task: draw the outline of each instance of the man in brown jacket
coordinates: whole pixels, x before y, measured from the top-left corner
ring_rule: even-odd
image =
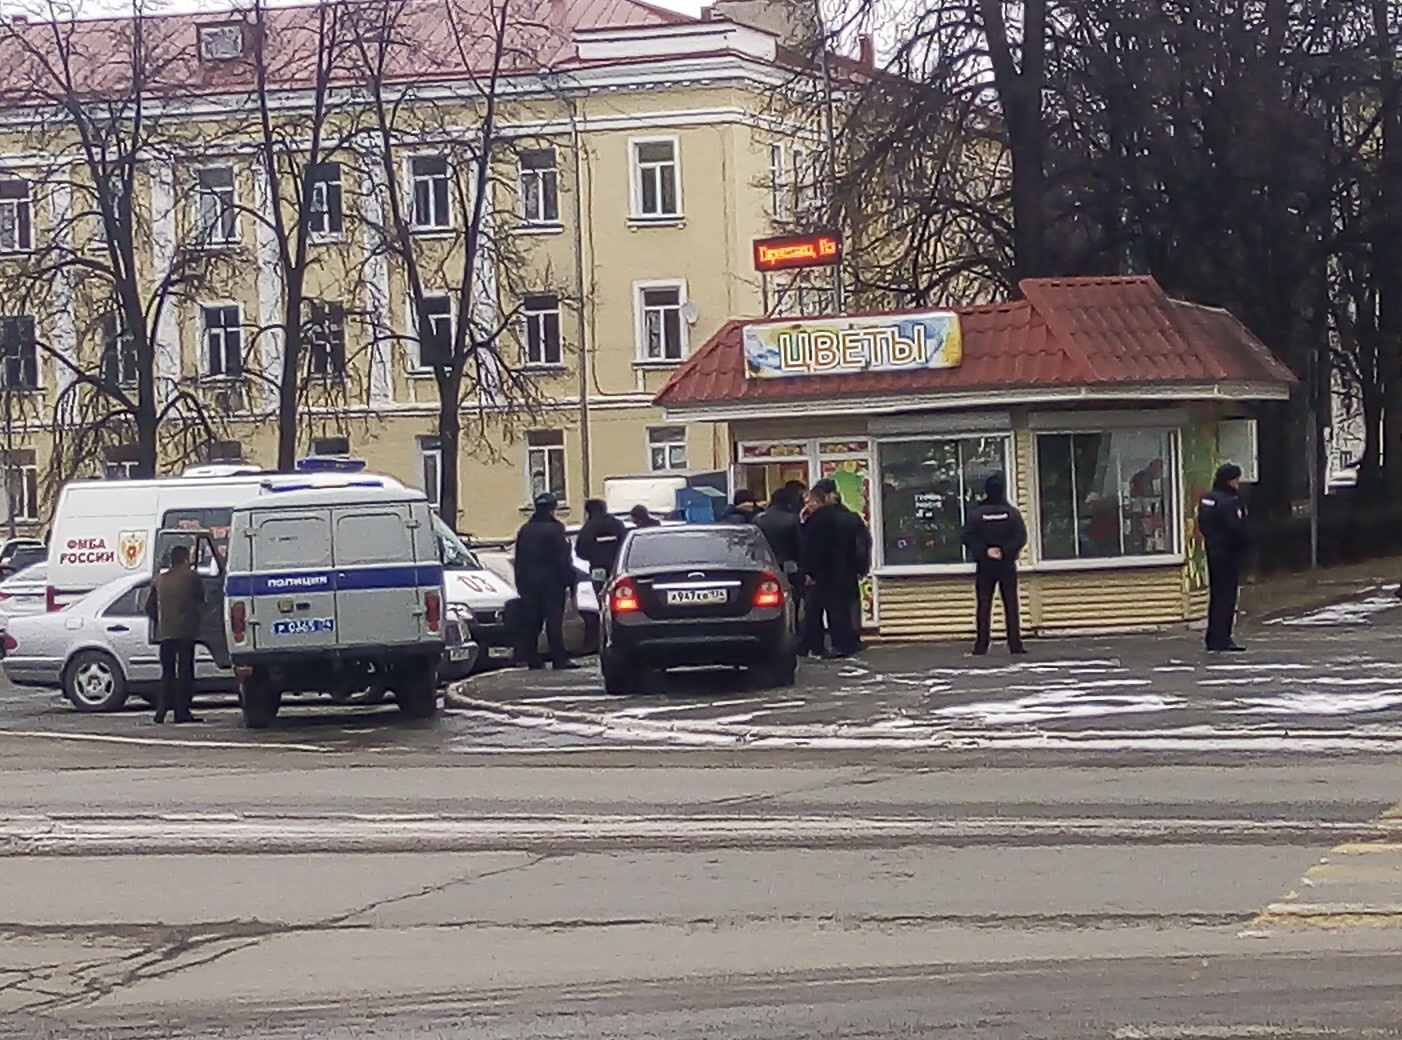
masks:
[[[194,663],[195,643],[199,633],[204,592],[201,578],[192,566],[189,547],[177,544],[170,552],[170,567],[154,579],[146,610],[148,618],[153,622],[160,649],[162,683],[154,719],[156,723],[164,723],[167,712],[173,710],[175,723],[192,723],[202,721],[191,713],[194,690]]]

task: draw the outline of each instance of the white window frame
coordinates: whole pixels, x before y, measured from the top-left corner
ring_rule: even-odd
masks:
[[[523,154],[518,157],[518,213],[524,225],[528,227],[542,229],[556,229],[561,226],[560,201],[559,152],[552,146],[523,149]],[[548,167],[528,167],[524,165],[524,153],[538,153],[549,152],[553,163]],[[553,182],[555,212],[553,216],[547,213],[546,198],[546,181]],[[534,182],[538,205],[535,213],[531,212],[527,182]]]
[[[247,367],[244,362],[244,317],[242,304],[232,300],[216,301],[201,301],[198,306],[199,336],[201,355],[201,380],[208,382],[223,382],[243,380]],[[228,358],[227,344],[223,342],[228,326],[220,326],[216,329],[206,323],[207,311],[233,309],[237,315],[237,325],[233,328],[238,338],[239,373],[231,373],[224,371],[217,373],[212,372],[214,353],[211,332],[218,331],[221,342],[221,368],[225,367]]]
[[[441,506],[443,460],[441,443],[435,440],[422,440],[418,441],[419,459],[419,470],[422,487],[431,507],[436,510]],[[433,487],[429,487],[428,466],[431,462],[434,467]]]
[[[558,294],[546,292],[525,294],[522,303],[522,343],[525,367],[529,369],[546,370],[564,368],[564,352],[561,303]],[[530,340],[532,323],[539,323],[538,338],[542,345],[543,357],[537,358],[532,356]],[[550,360],[546,332],[548,326],[545,320],[550,314],[555,316],[554,360]],[[534,298],[554,298],[554,307],[535,309],[530,307],[527,302]]]
[[[409,296],[406,300],[406,313],[408,317],[408,327],[410,334],[407,338],[410,352],[406,360],[407,371],[414,375],[427,375],[432,373],[434,367],[423,365],[418,323],[418,311],[413,298]],[[445,290],[428,292],[424,294],[426,300],[442,298],[448,301],[450,349],[452,337],[455,333],[458,319],[458,302],[456,293]]]
[[[114,357],[115,377],[112,383],[123,388],[129,388],[137,385],[139,381],[139,361],[136,356],[134,337],[126,328],[119,312],[111,311],[101,319],[101,355],[99,369],[100,378],[107,379],[105,368],[109,345],[114,348]],[[124,360],[131,360],[131,373],[125,371]],[[109,330],[108,319],[113,319],[115,323]],[[109,332],[116,332],[110,339]]]
[[[770,197],[771,219],[777,223],[783,223],[791,220],[793,212],[793,197],[789,180],[787,150],[784,143],[775,141],[769,144],[770,178]]]
[[[453,166],[451,157],[445,152],[423,152],[407,156],[404,161],[408,188],[409,225],[416,233],[431,234],[449,232],[454,228],[453,218],[452,177]],[[445,185],[444,198],[445,211],[441,214],[432,211],[429,216],[433,218],[441,218],[441,222],[420,222],[418,207],[418,189],[421,181],[431,186],[437,177],[420,177],[415,171],[415,164],[423,160],[441,160],[444,164],[443,181]],[[429,195],[429,209],[434,210],[433,192],[430,186]]]
[[[685,212],[682,179],[682,167],[680,151],[680,138],[676,134],[628,138],[629,181],[630,185],[630,220],[640,223],[674,223],[683,220]],[[643,209],[643,186],[644,169],[639,158],[639,149],[643,145],[669,143],[673,151],[671,163],[675,189],[675,206],[673,210],[650,213]],[[659,170],[666,164],[649,162],[647,169]],[[658,202],[662,201],[660,173],[658,179]]]
[[[345,214],[343,180],[344,168],[340,161],[328,160],[315,165],[324,166],[333,166],[337,169],[335,178],[316,178],[311,181],[308,198],[309,208],[306,225],[309,234],[314,241],[323,242],[338,241],[344,237],[344,218]],[[333,186],[336,206],[331,206]],[[317,222],[325,223],[324,227],[317,228]],[[321,203],[318,207],[318,196]]]
[[[689,467],[687,429],[685,425],[674,424],[663,426],[647,427],[647,456],[646,461],[647,471],[651,473],[673,473],[686,471]],[[662,449],[665,465],[660,469],[654,464],[654,453],[658,449]],[[657,435],[670,434],[674,431],[680,431],[680,439],[668,438],[664,439]],[[680,448],[681,465],[674,464],[674,453],[675,448]]]
[[[39,473],[37,463],[10,464],[7,459],[5,470],[5,492],[7,511],[7,517],[20,522],[37,523],[40,518],[40,506]],[[17,496],[19,500],[19,510],[14,509]]]
[[[543,455],[546,490],[555,492],[562,506],[567,502],[568,482],[568,473],[566,453],[566,438],[563,430],[542,429],[527,431],[525,438],[526,457],[525,476],[526,504],[531,506],[538,491],[534,485],[533,473],[535,458],[538,452]],[[531,439],[538,435],[559,435],[559,444],[532,444]],[[552,467],[558,463],[559,487],[557,491],[551,481]]]
[[[0,183],[23,185],[24,195],[13,198],[0,198],[0,211],[6,212],[14,230],[14,243],[9,244],[0,239],[0,254],[17,255],[32,252],[34,240],[34,194],[32,181],[14,174],[7,173],[0,177]],[[0,227],[6,222],[0,220]]]
[[[1031,471],[1028,484],[1029,508],[1029,544],[1035,547],[1035,563],[1031,570],[1044,572],[1166,567],[1181,567],[1186,559],[1184,548],[1185,528],[1182,476],[1181,430],[1173,426],[1147,421],[1140,425],[1123,425],[1116,423],[1096,427],[1074,422],[1063,425],[1038,423],[1029,431]],[[1100,556],[1048,560],[1043,554],[1040,485],[1040,461],[1037,439],[1042,436],[1071,436],[1089,434],[1113,434],[1117,432],[1153,432],[1167,434],[1171,458],[1167,460],[1168,516],[1173,545],[1169,552],[1136,556]]]
[[[303,303],[308,312],[303,322],[302,339],[302,350],[306,352],[306,372],[310,379],[331,382],[343,380],[347,374],[347,367],[345,303],[341,300],[307,297]],[[328,343],[326,354],[327,364],[324,371],[317,372],[312,361],[317,356],[313,350],[313,343],[307,336],[318,327],[311,323],[313,308],[322,307],[329,313],[333,306],[340,308],[339,336],[340,340],[340,356],[337,360],[334,343]]]
[[[241,222],[238,206],[238,171],[234,165],[225,163],[198,166],[191,172],[194,191],[193,242],[196,248],[216,250],[238,245],[241,240]],[[216,191],[206,190],[201,179],[203,174],[226,170],[230,176],[227,204],[223,199],[223,188]],[[207,199],[215,199],[220,201],[219,215],[212,223],[205,224],[205,203]],[[223,234],[224,214],[229,216],[231,223],[231,233]],[[221,233],[217,236],[213,234],[216,229]]]
[[[924,443],[932,441],[956,441],[968,439],[1000,439],[1004,441],[1005,474],[1010,501],[1015,504],[1020,478],[1018,466],[1016,436],[1011,429],[975,430],[954,429],[948,430],[942,429],[926,433],[871,438],[868,465],[872,478],[873,498],[871,504],[873,544],[873,571],[878,576],[960,575],[973,573],[976,565],[971,561],[931,564],[885,564],[885,521],[883,496],[880,489],[882,478],[882,446],[904,443]],[[1033,534],[1029,529],[1029,549]]]
[[[686,280],[641,280],[633,283],[633,297],[635,332],[635,362],[638,366],[671,367],[681,364],[690,355],[689,324],[685,314],[689,302]],[[647,346],[646,309],[644,305],[644,295],[646,290],[675,289],[678,293],[678,311],[680,335],[680,355],[676,358],[653,358],[648,356]]]

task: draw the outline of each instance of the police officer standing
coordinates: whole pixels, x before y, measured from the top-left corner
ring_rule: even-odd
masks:
[[[1233,634],[1242,562],[1247,545],[1246,516],[1239,494],[1242,471],[1239,466],[1230,463],[1221,466],[1216,473],[1212,490],[1200,499],[1198,507],[1198,526],[1206,547],[1210,592],[1205,648],[1210,652],[1240,652],[1245,649],[1234,641]]]
[[[163,723],[168,712],[173,711],[175,723],[196,723],[202,721],[191,713],[195,681],[194,673],[195,645],[200,632],[201,608],[205,599],[202,579],[192,565],[189,546],[176,544],[170,552],[170,567],[154,578],[145,609],[159,646],[162,680],[154,720],[158,724]]]
[[[564,526],[555,516],[559,501],[554,494],[548,492],[535,496],[534,515],[520,528],[515,542],[514,573],[521,609],[518,655],[532,670],[543,668],[543,663],[539,651],[539,638],[543,624],[553,667],[558,671],[577,667],[566,655],[563,639],[563,616],[567,597],[576,584],[576,574]]]
[[[1016,656],[1026,653],[1021,636],[1017,581],[1017,559],[1029,539],[1021,513],[1007,499],[1006,477],[999,472],[986,479],[984,500],[969,512],[963,535],[963,543],[975,565],[976,617],[976,637],[973,654],[980,657],[987,654],[991,640],[992,597],[996,588],[1002,600],[1009,651]]]
[[[804,649],[809,653],[834,658],[850,657],[862,649],[856,623],[860,598],[858,583],[866,567],[863,548],[867,540],[864,520],[841,503],[836,483],[829,478],[814,483],[810,496],[815,507],[803,527],[801,538],[801,567],[811,594],[805,601]],[[831,635],[831,651],[824,652],[827,633]]]
[[[604,500],[591,499],[585,502],[586,521],[576,537],[576,553],[590,568],[590,575],[596,594],[601,595],[604,587],[614,571],[623,540],[627,533],[627,529],[623,522],[609,513]]]

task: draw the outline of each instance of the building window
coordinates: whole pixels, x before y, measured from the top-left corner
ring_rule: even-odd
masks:
[[[775,143],[770,145],[770,175],[771,215],[777,221],[785,221],[790,219],[792,212],[791,203],[792,199],[785,158],[785,149],[783,144]]]
[[[641,287],[638,291],[639,359],[645,362],[679,362],[684,358],[686,351],[686,336],[682,312],[684,289],[679,285]]]
[[[238,305],[201,306],[202,339],[205,347],[206,375],[213,378],[242,376],[244,371],[240,309]]]
[[[1170,431],[1125,430],[1094,433],[1041,434],[1036,437],[1041,555],[1046,560],[1140,556],[1169,554],[1176,550],[1172,517],[1178,516],[1173,498],[1174,440]]]
[[[340,163],[328,162],[308,165],[306,175],[309,189],[307,201],[308,205],[307,226],[313,236],[324,237],[335,237],[343,232],[343,204]]]
[[[39,389],[37,343],[35,319],[31,316],[0,317],[0,357],[3,361],[3,368],[0,372],[0,389],[12,391],[35,391]]]
[[[235,440],[220,439],[209,441],[204,447],[203,454],[206,461],[211,463],[224,462],[241,462],[245,459],[242,442]]]
[[[0,253],[26,252],[32,248],[32,210],[31,187],[27,180],[16,178],[0,178]]]
[[[562,431],[532,431],[527,434],[527,468],[529,483],[528,490],[531,501],[540,494],[547,492],[553,493],[562,503],[566,500],[566,485],[564,435]]]
[[[302,334],[308,374],[313,378],[326,379],[344,379],[346,368],[345,325],[344,305],[338,301],[310,299],[305,301],[305,314]]]
[[[968,510],[982,498],[984,485],[990,474],[1007,472],[1008,438],[1004,436],[927,439],[881,443],[878,448],[882,501],[883,564],[887,566],[923,566],[961,563],[967,559],[961,540]]]
[[[526,333],[526,365],[538,367],[554,367],[562,364],[562,353],[560,329],[560,305],[558,296],[551,294],[527,295],[522,302]]]
[[[5,484],[9,516],[17,521],[36,522],[40,519],[39,480],[37,463],[33,451],[23,450],[15,452],[6,458]]]
[[[419,446],[422,480],[422,489],[428,499],[431,506],[436,509],[440,506],[441,500],[442,470],[442,452],[440,442],[435,438],[420,438]]]
[[[684,427],[679,426],[654,427],[648,430],[649,467],[653,472],[685,470],[687,466],[686,432]]]
[[[448,159],[443,156],[421,156],[410,159],[411,178],[413,190],[413,226],[420,229],[446,229],[451,227],[450,195],[449,190]]]
[[[423,370],[451,365],[453,352],[453,300],[448,294],[432,294],[424,297],[421,314],[415,316],[417,350],[417,368]]]
[[[823,165],[821,152],[795,148],[792,153],[793,218],[800,223],[811,224],[817,221],[820,215],[822,198],[821,182]]]
[[[198,26],[200,57],[206,61],[219,62],[236,60],[243,56],[244,48],[243,26],[236,21]]]
[[[520,155],[520,202],[522,218],[528,224],[554,225],[559,221],[558,173],[554,148],[524,150]]]
[[[677,149],[676,139],[632,141],[633,191],[633,213],[636,218],[674,218],[681,215]]]
[[[134,337],[129,333],[119,313],[110,311],[102,319],[102,333],[101,378],[106,384],[124,387],[134,386],[138,383],[139,368]]]
[[[235,175],[232,167],[220,166],[197,170],[195,176],[196,188],[195,239],[198,246],[211,247],[232,244],[238,242],[238,219],[235,186]]]
[[[338,435],[312,438],[310,445],[310,454],[317,456],[348,456],[350,452],[350,441],[348,436]]]

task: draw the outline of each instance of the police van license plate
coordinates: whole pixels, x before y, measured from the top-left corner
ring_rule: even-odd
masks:
[[[464,645],[456,645],[448,648],[448,657],[450,661],[457,662],[467,660],[471,654],[471,647]]]
[[[669,590],[666,594],[666,601],[669,606],[693,606],[725,604],[728,600],[728,591],[718,587],[717,589],[695,589]]]
[[[273,634],[278,636],[315,634],[333,632],[335,628],[334,618],[296,618],[275,621],[272,626]]]

